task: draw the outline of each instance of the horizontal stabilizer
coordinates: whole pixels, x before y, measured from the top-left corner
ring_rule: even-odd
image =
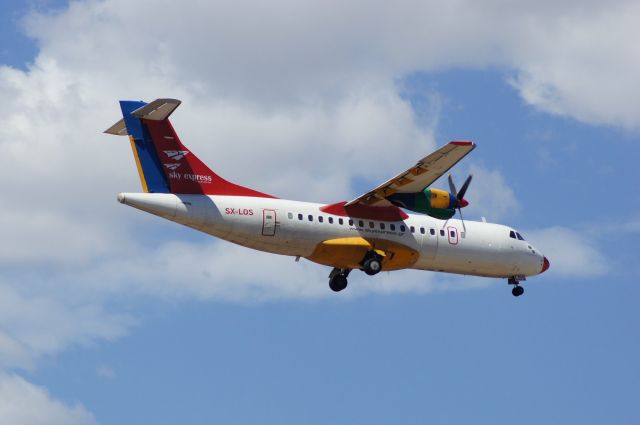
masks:
[[[173,112],[181,103],[181,101],[176,99],[157,99],[132,112],[132,115],[137,118],[157,121],[161,121],[169,117]]]
[[[104,133],[109,134],[120,136],[124,136],[128,135],[128,132],[125,124],[124,119],[121,119],[113,125],[111,127],[104,131]]]
[[[133,111],[131,114],[137,118],[157,121],[161,121],[169,117],[177,107],[182,103],[179,99],[157,99]],[[124,119],[121,119],[105,131],[103,133],[121,136],[129,135]]]

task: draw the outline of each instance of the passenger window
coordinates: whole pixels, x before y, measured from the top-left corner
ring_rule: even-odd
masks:
[[[509,232],[511,233],[509,234],[510,238],[516,239],[515,233],[513,230]]]
[[[400,225],[400,230],[401,232],[405,232],[406,228],[404,225]]]
[[[450,232],[450,236],[451,238],[455,238],[456,236],[455,231],[451,230]]]
[[[328,217],[328,222],[331,224],[333,224],[333,217]]]
[[[342,218],[339,218],[338,221],[339,225],[343,225],[343,223],[344,223]]]
[[[374,226],[374,222],[371,222],[370,220],[369,225],[370,228],[374,228],[375,224]]]
[[[430,231],[430,233],[433,237],[435,234],[435,229],[431,228]]]
[[[441,229],[440,231],[440,235],[443,236],[445,236],[445,231]]]
[[[308,219],[311,223],[313,220],[313,216],[312,215],[308,215]]]
[[[354,221],[351,219],[350,218],[348,222],[350,226],[353,226],[354,225]]]
[[[364,227],[364,222],[361,220],[359,220],[358,225],[359,223],[359,227]]]
[[[299,220],[303,220],[303,214],[298,214],[298,218]]]
[[[290,211],[288,214],[288,218],[291,219],[293,219],[293,215]]]
[[[381,230],[385,230],[385,223],[380,223],[380,228]]]
[[[420,228],[420,233],[423,234],[425,234],[425,228],[423,227]]]
[[[390,224],[390,230],[395,231],[395,224]]]
[[[415,233],[415,228],[414,226],[410,226],[410,229],[411,233]]]

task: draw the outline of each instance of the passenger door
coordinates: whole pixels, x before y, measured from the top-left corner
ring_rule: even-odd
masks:
[[[272,209],[263,209],[263,215],[262,236],[275,236],[276,228],[276,211]]]

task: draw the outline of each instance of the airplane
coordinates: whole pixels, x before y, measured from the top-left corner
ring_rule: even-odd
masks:
[[[332,268],[329,277],[329,288],[337,293],[347,288],[350,271],[358,269],[371,276],[383,271],[414,269],[507,279],[516,298],[525,293],[521,283],[528,277],[545,272],[550,264],[547,258],[516,230],[504,225],[462,219],[461,209],[469,204],[464,198],[473,176],[468,177],[458,191],[449,174],[449,191],[429,187],[477,146],[472,141],[452,141],[420,160],[413,166],[351,201],[328,204],[304,202],[283,199],[227,181],[214,172],[181,142],[169,120],[170,116],[182,102],[175,99],[157,99],[149,103],[138,101],[119,101],[123,118],[104,132],[129,137],[143,193],[119,193],[116,198],[121,203],[242,246],[271,253],[301,258]],[[461,220],[453,218],[457,210]]]

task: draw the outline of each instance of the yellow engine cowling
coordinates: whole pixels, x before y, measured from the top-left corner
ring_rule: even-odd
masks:
[[[403,269],[411,267],[418,259],[419,253],[415,250],[404,245],[394,242],[386,240],[376,239],[367,240],[361,237],[349,237],[326,240],[318,244],[311,256],[307,257],[310,261],[333,267],[348,269],[360,269],[360,263],[364,258],[367,252],[374,250],[383,258],[382,263],[382,270],[386,271]]]

